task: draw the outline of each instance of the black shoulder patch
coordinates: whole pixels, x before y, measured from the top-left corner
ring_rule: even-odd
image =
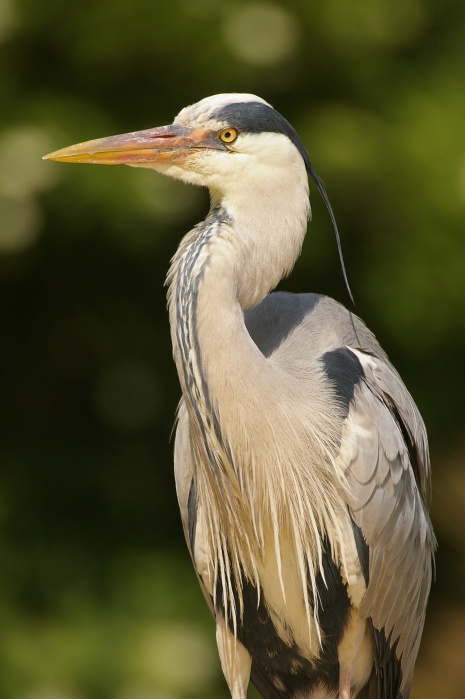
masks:
[[[316,294],[294,294],[287,292],[279,291],[270,293],[256,306],[244,312],[245,324],[250,335],[264,356],[269,357],[305,320],[309,318],[324,297]]]
[[[348,415],[349,407],[354,395],[354,391],[356,386],[365,375],[363,368],[357,356],[346,347],[342,347],[325,353],[320,360],[323,364],[326,375],[333,386],[340,401]]]
[[[248,133],[261,133],[268,132],[285,134],[297,148],[301,154],[307,169],[310,172],[311,164],[308,152],[303,145],[295,129],[282,115],[269,105],[259,102],[237,102],[222,107],[213,115],[217,120],[225,121],[230,125],[235,127],[240,131]]]

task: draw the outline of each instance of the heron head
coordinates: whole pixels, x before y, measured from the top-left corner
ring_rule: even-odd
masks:
[[[309,157],[293,127],[263,99],[251,94],[221,94],[206,98],[182,110],[171,125],[102,138],[77,144],[49,154],[44,158],[58,161],[101,164],[121,164],[152,169],[187,182],[221,190],[238,185],[249,186],[254,182],[267,182],[271,177],[279,182],[285,172],[306,182],[305,167],[309,167]]]
[[[291,207],[297,196],[304,204],[304,208],[309,214],[307,174],[311,175],[329,211],[336,237],[344,277],[349,293],[352,298],[345,271],[336,221],[323,183],[312,166],[309,155],[295,130],[285,118],[263,99],[252,94],[226,93],[208,97],[182,110],[171,125],[102,138],[81,143],[51,153],[44,158],[57,161],[116,165],[121,164],[152,169],[185,182],[208,187],[213,202],[228,199],[233,208],[235,203],[242,207],[247,200],[260,201],[267,207],[277,196]]]

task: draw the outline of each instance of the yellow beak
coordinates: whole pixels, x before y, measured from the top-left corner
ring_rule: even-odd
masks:
[[[124,164],[134,166],[149,166],[156,163],[171,162],[182,163],[194,150],[207,148],[222,150],[224,146],[213,135],[201,129],[189,129],[177,124],[160,127],[92,140],[67,147],[44,156],[44,159],[65,162],[101,164]]]

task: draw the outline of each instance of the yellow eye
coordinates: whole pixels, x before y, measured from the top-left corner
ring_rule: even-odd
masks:
[[[238,131],[234,128],[233,127],[229,127],[224,129],[220,132],[220,137],[221,141],[228,144],[234,142],[236,139],[238,135]]]

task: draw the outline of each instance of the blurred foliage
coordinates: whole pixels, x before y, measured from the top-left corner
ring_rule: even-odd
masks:
[[[0,0],[0,274],[1,360],[0,581],[0,696],[13,699],[190,699],[227,696],[214,645],[214,629],[184,547],[174,490],[170,436],[179,390],[172,362],[163,281],[176,241],[206,212],[207,194],[142,170],[61,166],[40,160],[42,154],[77,141],[168,123],[183,106],[215,92],[256,92],[276,106],[297,128],[327,186],[342,233],[346,264],[358,311],[376,333],[403,376],[424,415],[429,430],[434,470],[433,516],[440,544],[435,583],[412,696],[462,698],[465,685],[465,564],[465,268],[465,5],[459,0],[300,0],[223,3],[219,0],[80,0]],[[328,217],[318,196],[313,197],[314,220],[302,255],[285,289],[322,291],[348,303]]]

